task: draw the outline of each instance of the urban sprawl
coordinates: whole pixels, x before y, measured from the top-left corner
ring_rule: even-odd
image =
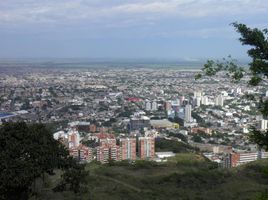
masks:
[[[89,162],[96,160],[102,163],[125,160],[132,162],[136,160],[153,160],[157,162],[165,162],[168,157],[176,156],[174,152],[156,152],[155,143],[159,138],[167,140],[173,140],[188,144],[199,149],[205,157],[217,163],[222,167],[230,168],[255,160],[268,157],[268,154],[249,141],[247,135],[252,125],[262,130],[267,130],[267,122],[258,111],[258,104],[260,99],[250,100],[247,96],[261,94],[263,98],[268,98],[267,83],[257,87],[249,87],[247,83],[249,79],[246,75],[239,83],[233,83],[225,74],[219,74],[212,77],[204,77],[199,80],[195,80],[196,71],[167,68],[160,68],[94,68],[74,70],[64,69],[27,68],[23,71],[16,68],[7,70],[0,74],[0,123],[7,121],[19,121],[45,123],[54,130],[54,138],[61,141],[69,150],[70,154],[81,162]]]

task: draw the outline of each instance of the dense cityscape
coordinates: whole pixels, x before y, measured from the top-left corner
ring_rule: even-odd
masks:
[[[80,162],[84,163],[96,160],[102,163],[113,161],[129,160],[133,162],[137,160],[152,160],[158,162],[166,162],[168,157],[174,157],[175,153],[171,151],[165,152],[155,148],[155,141],[162,140],[172,140],[187,144],[201,152],[203,156],[214,162],[218,163],[219,167],[229,168],[262,158],[267,158],[268,154],[249,141],[247,136],[251,126],[256,126],[263,130],[267,130],[267,122],[258,111],[258,103],[260,99],[250,100],[248,96],[260,94],[264,100],[268,95],[266,82],[257,87],[250,87],[248,83],[249,79],[246,75],[239,83],[230,82],[230,78],[222,73],[212,77],[205,77],[199,80],[195,80],[195,75],[200,71],[196,69],[185,69],[181,66],[173,67],[166,66],[160,67],[145,67],[136,68],[122,67],[83,68],[74,70],[63,68],[46,68],[30,67],[23,71],[18,68],[10,69],[4,73],[0,73],[0,116],[2,123],[8,121],[24,121],[28,123],[41,123],[48,124],[54,132],[54,138],[61,141],[69,150],[70,154]]]
[[[266,0],[96,0],[0,0],[0,200],[268,200],[268,5]]]

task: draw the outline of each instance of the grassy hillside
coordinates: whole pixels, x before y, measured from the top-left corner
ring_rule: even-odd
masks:
[[[263,160],[246,165],[235,169],[229,170],[217,169],[213,163],[209,162],[199,155],[192,153],[177,154],[176,158],[171,158],[169,162],[161,164],[145,161],[138,161],[135,165],[131,165],[126,162],[111,163],[110,165],[100,165],[96,163],[87,164],[86,168],[89,172],[88,183],[85,187],[85,191],[79,194],[75,194],[71,192],[55,193],[51,190],[59,178],[59,173],[53,177],[46,180],[46,184],[39,191],[36,197],[31,199],[64,199],[68,200],[75,199],[113,200],[126,199],[131,200],[160,199],[189,200],[193,199],[224,200],[236,199],[237,200],[268,199],[265,194],[268,190],[268,160]]]

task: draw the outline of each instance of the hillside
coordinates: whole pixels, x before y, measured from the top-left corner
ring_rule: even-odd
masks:
[[[198,199],[217,200],[235,199],[237,200],[268,199],[264,193],[268,191],[268,160],[261,160],[235,169],[229,170],[217,169],[214,164],[205,160],[202,156],[192,153],[186,153],[182,154],[177,154],[176,158],[172,158],[169,162],[161,164],[145,161],[138,161],[135,165],[131,165],[126,162],[111,163],[110,165],[100,165],[96,163],[87,164],[86,168],[89,172],[88,183],[85,187],[85,191],[79,194],[75,194],[71,192],[55,193],[51,190],[59,178],[59,173],[52,178],[46,180],[46,187],[41,188],[36,197],[31,199],[64,199],[68,200],[75,199],[113,200],[124,199],[132,200],[157,199],[168,199],[185,200]]]

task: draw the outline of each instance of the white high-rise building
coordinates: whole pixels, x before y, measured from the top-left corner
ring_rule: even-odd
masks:
[[[202,92],[200,91],[195,91],[194,94],[194,98],[201,97],[202,97]]]
[[[192,106],[188,104],[185,106],[185,121],[187,122],[191,122],[192,120],[191,119],[192,117],[191,116]]]
[[[154,111],[158,110],[158,105],[156,101],[155,100],[153,101],[146,100],[145,103],[145,110],[148,111]]]
[[[220,95],[216,97],[215,100],[215,105],[217,106],[221,106],[221,108],[224,104],[224,97],[221,95]]]
[[[201,96],[201,104],[204,105],[208,105],[209,104],[208,99],[208,97],[207,96],[203,96],[202,98]]]
[[[194,106],[199,107],[201,104],[201,97],[195,97],[197,98],[193,98],[193,102]]]
[[[182,95],[180,98],[180,105],[183,105],[183,103],[185,99],[184,95],[183,97]]]
[[[151,110],[154,111],[158,110],[158,106],[156,101],[153,101],[151,104]]]
[[[196,105],[198,108],[201,104],[201,97],[197,97],[196,100]]]
[[[262,130],[266,130],[268,126],[268,120],[262,119],[260,123],[260,129]]]
[[[166,101],[165,103],[165,107],[166,111],[171,111],[172,107],[172,105],[171,101]]]
[[[145,100],[145,109],[146,111],[150,111],[152,107],[151,104],[151,102],[147,100],[146,102]]]

